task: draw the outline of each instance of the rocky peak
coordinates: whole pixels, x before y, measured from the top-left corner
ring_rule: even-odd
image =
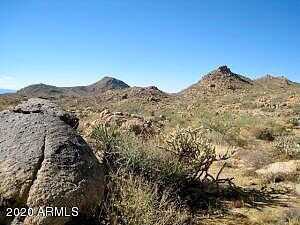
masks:
[[[225,65],[223,66],[218,67],[218,69],[216,71],[221,73],[230,74],[232,73],[230,69],[230,68]]]
[[[146,89],[152,90],[161,91],[155,86],[150,86],[146,87]]]
[[[100,89],[106,90],[106,89],[110,90],[111,89],[122,89],[130,87],[129,85],[128,85],[124,82],[115,78],[107,76],[106,76],[99,81],[89,86],[90,87],[93,89],[95,88]]]
[[[269,74],[268,74],[263,77],[266,79],[274,79],[275,77]]]
[[[200,82],[200,86],[208,88],[212,88],[216,90],[227,89],[233,89],[231,90],[239,89],[250,84],[252,84],[252,80],[248,78],[238,74],[233,73],[230,69],[230,68],[225,65],[221,66],[204,76]]]
[[[121,81],[113,77],[107,76],[104,77],[99,81],[104,82],[111,83],[117,82]]]

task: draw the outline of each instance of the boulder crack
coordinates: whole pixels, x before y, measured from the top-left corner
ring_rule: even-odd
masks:
[[[34,110],[28,111],[30,110],[26,111],[28,110],[16,109],[14,109],[13,112],[16,113],[26,114],[37,113],[42,113],[42,111],[40,110]]]
[[[46,136],[43,137],[43,142],[41,148],[41,154],[38,160],[37,164],[34,169],[32,176],[31,182],[30,183],[28,193],[27,191],[26,201],[27,203],[27,199],[28,200],[31,189],[36,181],[37,179],[38,174],[39,172],[42,167],[45,157],[45,150]]]

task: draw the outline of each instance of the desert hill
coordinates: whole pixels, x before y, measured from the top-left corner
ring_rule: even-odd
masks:
[[[205,75],[196,83],[187,88],[180,92],[180,94],[189,95],[197,95],[200,93],[206,94],[209,93],[216,93],[214,94],[226,92],[229,90],[234,91],[240,89],[245,89],[249,88],[253,85],[253,81],[251,79],[239,74],[233,73],[230,68],[225,65],[226,66],[221,66]]]
[[[34,84],[21,89],[18,92],[17,90],[17,94],[27,96],[50,96],[64,94],[66,90],[63,88],[58,87],[50,85],[42,84]]]
[[[202,86],[214,88],[225,88],[234,90],[237,89],[241,88],[245,86],[253,84],[252,80],[244,76],[234,73],[226,66],[222,66],[217,69],[209,73],[202,78],[199,84]]]
[[[37,84],[31,85],[22,89],[17,92],[17,94],[22,95],[29,97],[40,97],[63,96],[81,96],[96,95],[104,92],[108,90],[115,90],[129,88],[129,85],[122,81],[111,77],[104,77],[99,81],[90,85],[85,86],[65,87],[58,87],[50,85],[44,84]]]
[[[104,77],[104,78],[97,82],[93,84],[86,87],[85,89],[86,89],[88,93],[100,93],[108,90],[125,89],[131,87],[124,82],[120,80],[116,79],[112,77]],[[76,90],[76,86],[74,89]]]
[[[290,80],[283,76],[275,76],[268,74],[264,76],[255,80],[255,83],[259,85],[261,85],[265,87],[271,86],[275,87],[286,87],[288,86],[298,84]]]

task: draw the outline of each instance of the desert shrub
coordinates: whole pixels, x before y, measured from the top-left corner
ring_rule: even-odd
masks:
[[[273,133],[275,137],[283,136],[288,135],[290,134],[290,130],[285,126],[278,123],[275,123],[277,122],[270,120],[272,121],[267,121],[266,125],[265,126],[269,128]]]
[[[120,132],[114,127],[107,127],[106,125],[102,124],[101,124],[94,128],[94,129],[91,134],[91,138],[92,138],[97,141],[98,147],[100,147],[103,151],[107,152],[110,152],[120,145]]]
[[[275,108],[267,107],[262,107],[261,110],[262,112],[273,113],[277,110]]]
[[[134,134],[130,133],[126,134],[119,132],[118,127],[111,126],[99,125],[92,131],[91,137],[96,141],[98,150],[103,152],[103,159],[106,165],[109,169],[108,173],[116,173],[119,169],[124,169],[130,173],[146,173],[146,170],[157,160],[151,160],[148,158],[152,156],[146,154],[145,151],[141,150],[137,147],[138,138]]]
[[[300,104],[296,104],[293,108],[293,113],[299,115],[300,113]]]
[[[289,209],[285,212],[283,214],[278,222],[278,225],[299,225],[300,223],[300,212],[299,208],[293,208]]]
[[[289,124],[294,127],[294,126],[298,126],[300,119],[300,118],[293,117],[295,118],[291,118],[288,120],[288,124]]]
[[[254,135],[256,139],[268,141],[273,141],[275,139],[274,135],[274,131],[273,133],[272,129],[266,128],[255,128],[251,131],[253,131],[253,135]]]
[[[211,138],[214,143],[219,144],[225,144],[234,146],[238,146],[242,147],[246,144],[244,140],[242,140],[239,136],[240,131],[240,127],[237,120],[233,117],[233,115],[226,113],[217,114],[213,114],[210,112],[202,112],[200,116],[199,125],[200,126],[207,130],[208,134],[211,135]]]
[[[219,176],[226,164],[221,168],[216,177],[212,176],[209,171],[213,163],[221,160],[225,160],[230,157],[228,153],[222,156],[218,156],[216,153],[215,148],[211,143],[211,142],[205,135],[206,131],[202,129],[178,128],[165,139],[165,146],[162,148],[175,155],[185,168],[187,172],[188,178],[193,181],[202,181],[200,182],[212,181],[217,183],[226,181],[230,182],[232,179],[227,179],[225,180],[219,179]]]
[[[273,147],[280,153],[290,157],[294,157],[299,156],[300,152],[300,140],[298,140],[295,136],[291,135],[287,136],[283,136],[276,138],[276,139],[273,144]]]
[[[177,201],[175,197],[168,193],[174,191],[172,184],[178,183],[176,181],[182,172],[176,162],[169,160],[162,160],[163,156],[152,151],[147,151],[141,142],[136,136],[122,134],[112,127],[108,127],[101,125],[94,129],[92,136],[95,140],[98,146],[99,151],[103,151],[103,158],[107,169],[105,199],[102,203],[102,209],[99,218],[102,224],[139,224],[143,225],[162,224],[176,224],[184,225],[189,215]]]
[[[143,225],[178,225],[187,224],[190,219],[189,214],[183,207],[179,208],[179,203],[175,201],[170,197],[170,194],[166,189],[160,194],[159,189],[155,184],[149,182],[142,177],[120,172],[112,177],[112,181],[115,189],[118,189],[118,192],[111,190],[112,195],[110,198],[110,214],[115,216],[109,220],[114,220],[114,224]]]
[[[157,142],[147,140],[145,142],[141,139],[133,135],[127,135],[119,132],[110,127],[100,126],[93,131],[92,136],[98,144],[99,150],[104,151],[104,160],[107,170],[105,199],[102,203],[102,210],[99,217],[102,224],[141,224],[145,225],[150,224],[176,224],[180,225],[191,224],[192,212],[190,206],[185,200],[186,196],[192,194],[191,191],[196,184],[197,194],[201,193],[199,187],[203,190],[208,184],[212,184],[218,190],[219,184],[227,182],[232,185],[231,179],[222,179],[219,177],[225,165],[220,170],[216,176],[212,176],[209,171],[210,167],[217,161],[227,159],[230,155],[218,156],[209,139],[205,137],[205,132],[201,129],[178,129],[164,138],[160,146],[155,147]],[[202,197],[196,200],[197,204],[205,206],[210,205],[210,199],[203,199]]]
[[[252,124],[253,125],[247,127],[247,128],[249,135],[259,140],[269,141],[273,141],[278,137],[289,135],[291,132],[287,127],[279,123],[278,123],[271,119],[265,118],[260,118],[262,119],[256,121],[256,123]]]
[[[251,102],[251,99],[247,99],[247,101],[243,101],[241,105],[241,108],[246,109],[256,109],[257,108],[257,104],[252,100]]]
[[[95,139],[99,150],[103,152],[103,157],[106,163],[110,168],[110,172],[116,172],[121,169],[125,170],[130,173],[142,176],[147,176],[148,178],[160,180],[160,182],[165,181],[171,183],[170,179],[172,178],[176,184],[175,178],[184,173],[181,166],[177,160],[169,154],[164,153],[159,149],[155,149],[155,143],[149,141],[147,142],[130,133],[121,133],[113,127],[108,127],[101,125],[93,129],[92,138]]]

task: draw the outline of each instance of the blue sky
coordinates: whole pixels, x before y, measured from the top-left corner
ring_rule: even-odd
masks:
[[[265,74],[284,75],[293,80],[300,82],[300,0],[251,0],[247,1],[233,0],[206,1],[194,0],[154,0],[148,1],[134,0],[35,0],[0,0],[0,87],[17,89],[32,83],[44,83],[62,86],[84,85],[97,81],[105,75],[110,75],[120,79],[131,85],[142,86],[155,85],[165,91],[174,92],[185,88],[200,79],[202,75],[223,64],[229,65],[233,71],[253,78]]]

